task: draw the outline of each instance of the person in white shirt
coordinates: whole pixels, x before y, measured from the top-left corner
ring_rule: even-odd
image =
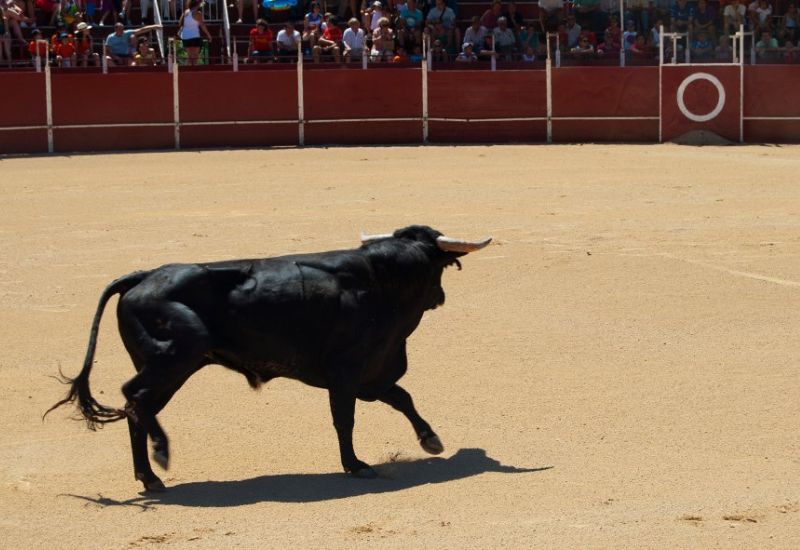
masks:
[[[480,17],[475,15],[472,19],[471,24],[465,31],[463,39],[463,44],[470,43],[474,45],[477,44],[483,44],[486,35],[488,31],[486,28],[480,25]]]
[[[363,29],[361,29],[357,19],[354,17],[348,21],[349,26],[343,33],[342,41],[344,49],[344,58],[346,63],[352,60],[358,60],[362,58],[365,42],[365,34]]]
[[[279,59],[284,62],[292,61],[297,55],[302,39],[299,31],[295,30],[294,26],[292,22],[287,22],[284,29],[278,32],[276,39]]]

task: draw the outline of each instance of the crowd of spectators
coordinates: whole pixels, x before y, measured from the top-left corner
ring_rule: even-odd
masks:
[[[731,36],[742,26],[753,36],[751,44],[759,59],[789,62],[800,61],[797,0],[625,0],[624,21],[620,21],[619,0],[538,0],[537,16],[525,19],[515,3],[492,0],[481,14],[466,20],[459,18],[459,0],[364,0],[359,9],[354,0],[329,0],[324,5],[315,0],[301,6],[295,21],[289,21],[279,29],[270,25],[258,1],[252,0],[254,27],[249,31],[246,63],[292,61],[300,54],[313,61],[356,62],[365,57],[374,63],[419,62],[423,55],[423,41],[428,41],[434,62],[473,62],[492,59],[530,62],[545,55],[548,43],[563,55],[578,58],[617,57],[622,53],[633,58],[654,59],[658,54],[660,28],[685,35],[677,47],[682,50],[689,48],[693,60],[731,59]],[[12,43],[27,44],[28,60],[49,55],[53,63],[63,67],[98,65],[103,56],[110,65],[149,65],[161,62],[148,41],[156,25],[132,26],[128,0],[0,0],[0,64],[10,64],[15,53]],[[170,15],[179,25],[175,33],[191,64],[196,63],[201,43],[213,40],[204,23],[200,0],[168,0]],[[92,28],[108,26],[108,33],[100,44],[92,45]],[[141,23],[155,0],[140,0]],[[242,21],[244,0],[237,2],[238,23]],[[56,28],[45,37],[39,27]]]

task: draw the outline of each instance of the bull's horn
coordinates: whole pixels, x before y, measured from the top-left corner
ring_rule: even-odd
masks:
[[[360,237],[362,243],[365,244],[392,237],[392,234],[384,234],[368,235],[363,233],[362,230]]]
[[[444,236],[439,236],[437,239],[437,244],[441,250],[451,252],[470,253],[482,249],[490,243],[492,239],[491,236],[481,241],[477,241],[473,242],[456,239]]]

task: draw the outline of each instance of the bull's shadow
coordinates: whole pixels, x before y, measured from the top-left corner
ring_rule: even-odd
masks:
[[[368,494],[395,492],[422,485],[443,483],[466,478],[488,472],[509,473],[523,473],[543,471],[552,467],[522,468],[506,466],[487,456],[483,449],[462,449],[449,458],[427,458],[409,461],[392,462],[374,465],[380,476],[376,479],[354,479],[342,473],[266,475],[237,481],[211,481],[183,483],[170,487],[165,493],[146,493],[141,497],[117,503],[145,507],[156,505],[175,505],[205,507],[222,507],[246,505],[266,501],[294,503],[326,501]]]

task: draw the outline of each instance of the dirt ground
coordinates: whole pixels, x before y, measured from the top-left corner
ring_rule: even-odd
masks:
[[[176,548],[348,548],[368,545],[393,548],[800,548],[800,337],[800,147],[586,146],[413,147],[216,151],[0,159],[0,341],[0,542],[3,548],[124,548],[166,545]],[[357,480],[342,475],[326,392],[282,379],[253,392],[239,374],[212,365],[194,376],[159,416],[172,442],[173,459],[164,494],[144,494],[133,478],[127,428],[122,422],[92,433],[62,408],[41,422],[41,414],[66,391],[48,375],[78,373],[101,289],[120,274],[165,264],[357,247],[359,231],[382,232],[421,222],[460,238],[495,237],[492,245],[463,259],[464,271],[448,270],[444,277],[447,305],[427,314],[409,343],[410,370],[402,382],[446,445],[442,457],[429,457],[419,448],[406,418],[379,403],[361,403],[357,409],[355,443],[360,458],[377,466],[379,480]],[[134,371],[118,337],[113,299],[105,313],[91,382],[99,401],[121,407],[120,386]]]

